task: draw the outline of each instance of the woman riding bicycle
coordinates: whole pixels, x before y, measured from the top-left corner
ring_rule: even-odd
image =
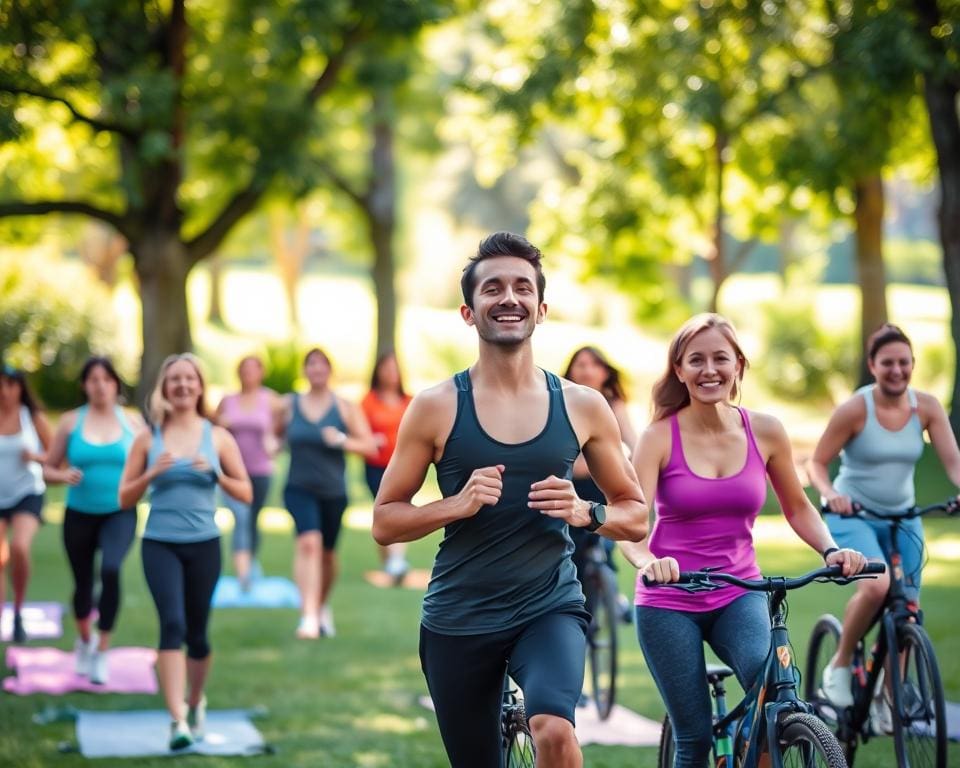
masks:
[[[755,519],[765,500],[768,475],[788,522],[801,539],[823,556],[828,565],[842,565],[845,576],[860,572],[866,561],[857,551],[839,549],[801,487],[794,468],[790,443],[779,420],[732,405],[747,364],[731,323],[717,314],[700,314],[687,321],[671,340],[666,371],[653,388],[654,420],[641,436],[633,460],[645,498],[656,498],[657,519],[648,543],[620,543],[625,555],[639,570],[636,594],[637,627],[640,644],[674,727],[677,768],[707,766],[711,745],[711,703],[705,681],[704,641],[732,668],[745,690],[761,671],[770,646],[770,624],[765,595],[734,587],[695,593],[644,586],[643,575],[659,583],[677,582],[680,571],[715,567],[744,579],[759,578],[751,531]]]
[[[960,452],[943,407],[933,396],[908,387],[915,362],[911,342],[899,327],[884,323],[867,341],[868,367],[876,383],[862,388],[834,411],[810,461],[810,479],[834,515],[827,515],[827,524],[837,543],[863,551],[869,559],[885,560],[891,548],[889,524],[852,516],[854,502],[880,514],[901,512],[915,505],[914,469],[924,450],[923,431],[927,432],[951,481],[960,487]],[[886,597],[890,582],[889,572],[876,579],[858,581],[856,592],[846,606],[837,652],[823,674],[823,693],[835,706],[846,707],[853,705],[850,665],[856,645],[871,626]],[[907,534],[899,539],[905,590],[910,601],[918,600],[923,550],[923,530],[919,517],[901,523]],[[840,470],[832,483],[827,466],[840,454]]]

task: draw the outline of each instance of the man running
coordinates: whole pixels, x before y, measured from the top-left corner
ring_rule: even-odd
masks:
[[[479,358],[471,368],[415,396],[401,424],[397,447],[383,479],[374,508],[373,537],[382,545],[419,539],[440,528],[445,528],[423,605],[420,644],[421,663],[435,707],[444,747],[453,768],[489,768],[500,764],[499,716],[504,675],[508,671],[523,691],[539,765],[561,768],[583,765],[574,730],[575,707],[582,688],[588,615],[571,556],[573,549],[567,526],[582,527],[613,539],[641,540],[646,536],[648,511],[636,477],[623,453],[616,419],[600,392],[563,380],[534,366],[530,335],[547,314],[540,251],[520,236],[500,231],[484,239],[463,272],[461,317],[479,333]],[[606,505],[579,500],[571,482],[573,463],[582,449],[591,473],[608,501]],[[419,507],[410,502],[434,462],[443,499]]]

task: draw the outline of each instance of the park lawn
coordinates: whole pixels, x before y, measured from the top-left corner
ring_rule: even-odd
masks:
[[[342,575],[333,599],[338,635],[334,639],[309,642],[295,640],[296,610],[219,610],[212,619],[212,643],[216,654],[209,690],[211,708],[264,706],[269,714],[257,724],[277,753],[255,758],[179,757],[177,765],[210,767],[247,764],[267,766],[407,766],[415,768],[446,765],[433,714],[419,706],[416,699],[425,692],[417,652],[420,593],[409,589],[377,589],[364,582],[363,572],[377,567],[376,548],[362,524],[369,516],[369,500],[358,493],[341,543]],[[21,768],[87,765],[80,755],[57,755],[58,743],[74,739],[72,724],[33,725],[30,716],[46,706],[67,704],[86,709],[136,709],[161,707],[160,696],[84,695],[18,697],[0,693],[0,765]],[[930,555],[923,592],[926,622],[937,649],[949,699],[960,700],[960,638],[957,634],[955,612],[960,574],[960,526],[956,520],[932,519],[927,524]],[[153,646],[157,633],[155,613],[142,575],[137,544],[125,564],[123,607],[116,636],[116,644]],[[60,524],[51,521],[36,539],[30,598],[69,601],[70,578],[62,548]],[[797,543],[778,516],[761,517],[756,532],[761,565],[766,573],[796,574],[819,564],[815,555]],[[662,705],[644,664],[632,627],[621,627],[620,703],[654,719],[662,716]],[[839,613],[850,588],[816,585],[791,595],[789,624],[797,656],[802,664],[809,630],[823,612]],[[267,574],[289,574],[293,542],[285,516],[270,509],[267,523],[281,522],[286,530],[267,530],[261,559]],[[591,746],[583,750],[587,767],[655,766],[656,749]],[[941,499],[949,490],[927,456],[920,467],[920,501]],[[891,739],[878,739],[858,755],[857,767],[893,765]],[[416,567],[429,568],[439,539],[437,534],[410,546],[410,557]],[[621,565],[619,575],[622,591],[632,593],[633,571]],[[65,636],[53,644],[69,649],[74,636],[68,619]],[[950,766],[960,766],[960,746],[952,744]],[[137,761],[137,765],[170,765],[164,759]],[[103,766],[130,765],[131,761],[103,760]]]

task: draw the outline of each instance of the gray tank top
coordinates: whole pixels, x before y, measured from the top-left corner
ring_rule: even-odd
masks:
[[[300,395],[294,393],[291,420],[287,427],[287,439],[290,450],[290,460],[287,484],[305,489],[322,498],[335,498],[346,497],[345,456],[343,449],[330,447],[324,442],[321,432],[328,425],[347,433],[347,427],[341,415],[336,397],[333,397],[331,405],[325,414],[317,421],[309,421],[300,409]]]
[[[887,430],[877,421],[873,393],[874,385],[869,385],[856,391],[865,400],[866,418],[863,430],[846,444],[840,454],[840,468],[834,484],[836,490],[867,507],[881,513],[897,513],[915,505],[914,469],[924,449],[923,430],[918,414],[916,393],[910,388],[908,392],[912,413],[904,427],[896,431]]]
[[[436,467],[439,486],[444,498],[460,492],[475,469],[500,464],[506,466],[500,503],[482,508],[475,516],[446,525],[423,605],[422,622],[430,631],[451,635],[484,634],[512,628],[543,614],[566,607],[582,608],[584,599],[571,557],[574,548],[565,522],[545,515],[527,506],[530,485],[551,475],[569,479],[580,448],[565,407],[559,377],[544,371],[550,399],[548,419],[541,433],[525,443],[503,444],[485,433],[478,420],[468,371],[456,375],[457,411],[454,425]]]
[[[212,424],[204,419],[199,454],[204,457],[211,468],[202,472],[193,466],[193,458],[180,458],[167,470],[155,478],[150,487],[150,511],[142,538],[174,543],[187,543],[205,541],[219,537],[219,530],[215,522],[217,477],[220,471],[220,461],[212,441]],[[148,466],[155,464],[158,456],[165,450],[162,430],[156,426],[148,456]]]
[[[27,496],[43,494],[45,490],[41,465],[35,462],[25,463],[23,459],[23,452],[28,449],[35,454],[41,452],[41,444],[29,410],[25,405],[20,405],[19,410],[20,432],[8,435],[0,435],[0,508],[10,508]]]

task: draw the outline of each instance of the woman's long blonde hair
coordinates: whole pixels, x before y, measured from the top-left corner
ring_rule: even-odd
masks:
[[[653,420],[657,421],[676,413],[690,403],[690,396],[686,385],[678,379],[676,371],[691,340],[700,333],[712,328],[719,330],[733,347],[740,369],[731,391],[731,399],[736,398],[745,370],[750,365],[740,346],[735,329],[730,321],[717,313],[701,313],[690,318],[676,333],[670,342],[666,370],[654,385],[652,392]]]
[[[162,425],[168,415],[173,409],[163,392],[166,379],[170,367],[178,361],[188,361],[194,368],[200,381],[201,391],[197,403],[197,413],[204,418],[208,417],[205,402],[205,381],[200,360],[192,353],[171,354],[162,362],[155,386],[148,400],[148,415],[151,423],[157,426]]]

